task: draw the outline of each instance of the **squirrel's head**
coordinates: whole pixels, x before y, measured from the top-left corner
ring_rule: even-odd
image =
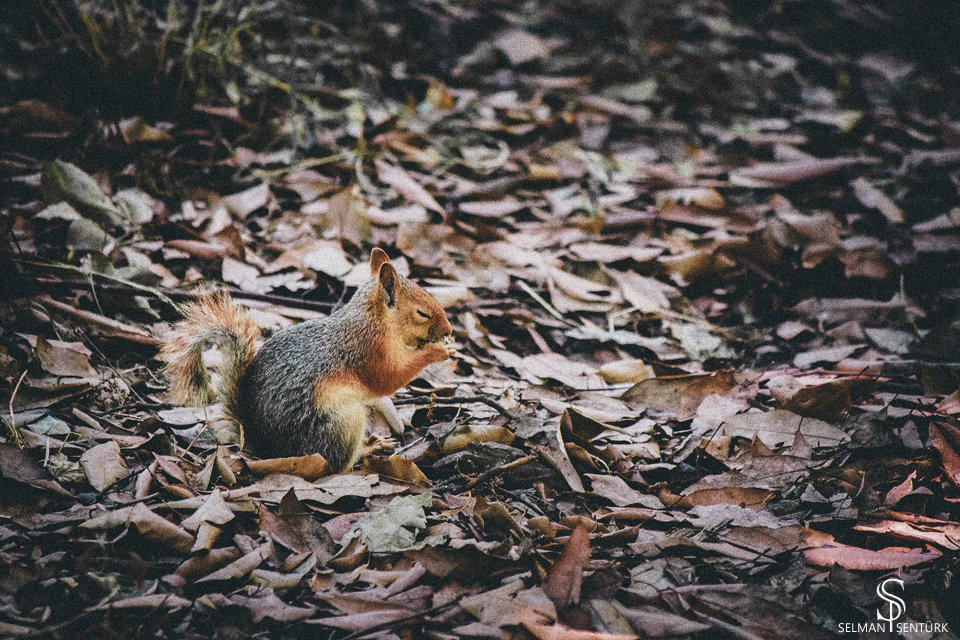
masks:
[[[444,343],[446,338],[452,334],[452,328],[443,309],[433,297],[417,284],[399,275],[385,252],[379,248],[374,248],[370,261],[371,275],[377,279],[377,290],[385,314],[386,324],[399,332],[399,337],[408,348],[421,349],[430,343]]]

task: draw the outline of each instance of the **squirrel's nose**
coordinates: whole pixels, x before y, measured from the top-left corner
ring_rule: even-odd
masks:
[[[437,327],[440,337],[445,337],[453,334],[452,327],[447,318],[443,316],[443,321]]]

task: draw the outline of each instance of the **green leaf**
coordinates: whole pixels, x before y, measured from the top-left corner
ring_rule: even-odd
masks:
[[[430,539],[416,543],[417,533],[427,527],[425,509],[432,504],[432,494],[428,492],[396,498],[379,511],[367,514],[357,522],[356,529],[360,532],[363,541],[372,553],[384,553],[399,552],[420,548],[433,541]]]
[[[124,215],[101,190],[94,180],[85,172],[71,163],[56,160],[45,165],[41,177],[41,192],[45,201],[51,204],[63,201],[67,202],[97,222],[104,225],[117,226],[124,222]]]

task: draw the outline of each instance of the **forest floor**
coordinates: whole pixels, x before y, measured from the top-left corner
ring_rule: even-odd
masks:
[[[0,9],[0,295],[0,637],[65,639],[446,638],[569,640],[870,637],[953,638],[960,627],[960,320],[960,18],[950,2],[827,1],[539,2],[104,2],[38,0]],[[406,428],[400,436],[373,418],[370,451],[351,473],[331,475],[319,456],[264,461],[238,447],[238,432],[217,407],[185,408],[171,402],[156,351],[184,303],[205,289],[227,290],[252,312],[265,334],[336,309],[368,275],[369,252],[378,246],[443,305],[454,327],[457,356],[429,367],[393,400]]]

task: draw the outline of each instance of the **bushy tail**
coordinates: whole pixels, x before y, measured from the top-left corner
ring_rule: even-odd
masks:
[[[161,350],[160,356],[166,363],[166,371],[170,384],[170,391],[176,400],[185,404],[200,405],[209,403],[214,397],[222,403],[228,414],[236,419],[238,415],[240,391],[239,384],[256,351],[256,342],[261,336],[259,328],[246,310],[234,304],[228,294],[207,294],[195,302],[183,306],[184,319],[177,324]],[[211,389],[210,378],[202,360],[204,345],[211,340],[217,341],[223,353],[223,363],[220,369],[220,380],[214,393]]]

